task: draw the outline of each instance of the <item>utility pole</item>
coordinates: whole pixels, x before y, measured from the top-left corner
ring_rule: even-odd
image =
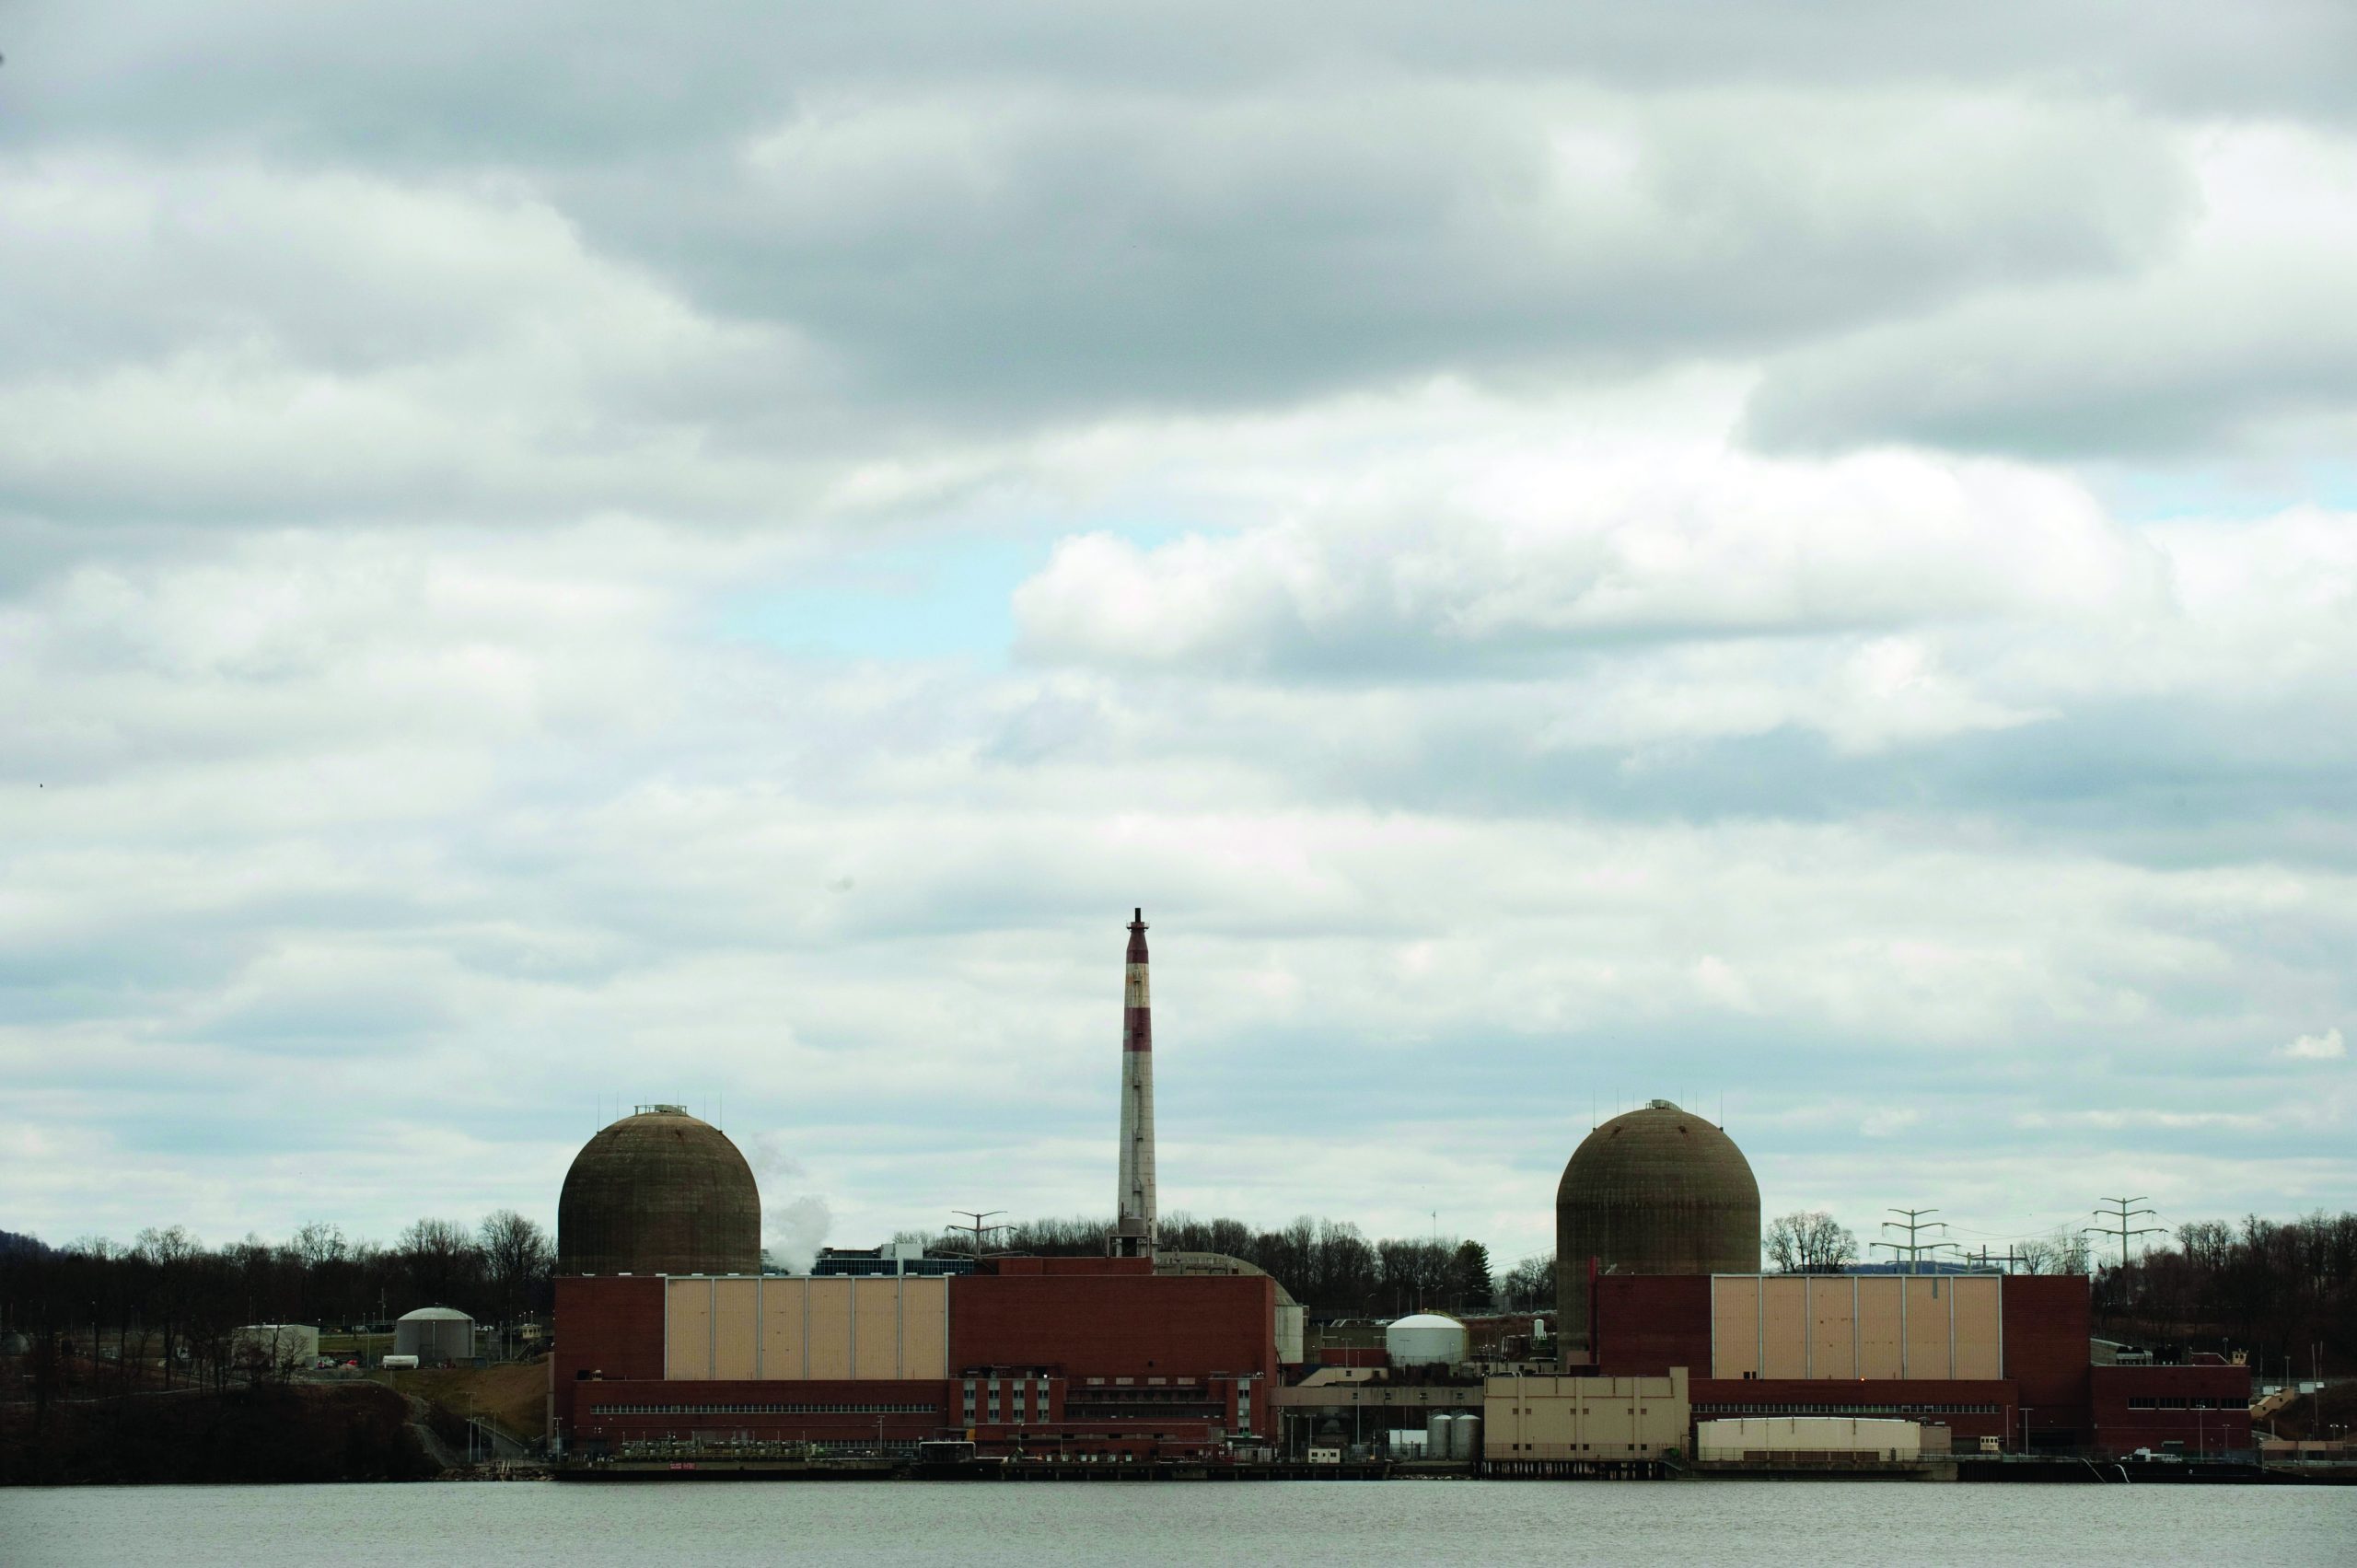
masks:
[[[952,1212],[966,1217],[971,1224],[952,1227],[970,1233],[974,1239],[974,1255],[978,1260],[982,1256],[986,1237],[1009,1228],[1005,1224],[992,1225],[984,1223],[1006,1211],[960,1211]]]
[[[1883,1239],[1869,1243],[1870,1248],[1887,1248],[1894,1251],[1894,1260],[1902,1253],[1907,1259],[1906,1273],[1915,1273],[1920,1254],[1955,1245],[1946,1241],[1918,1242],[1917,1237],[1922,1231],[1946,1228],[1945,1222],[1930,1221],[1922,1217],[1938,1212],[1933,1208],[1911,1209],[1893,1207],[1887,1211],[1903,1216],[1898,1220],[1881,1222],[1886,1228],[1903,1229],[1909,1234],[1905,1244]]]
[[[2120,1263],[2124,1288],[2125,1276],[2129,1264],[2129,1242],[2131,1237],[2148,1234],[2165,1234],[2165,1227],[2131,1227],[2130,1222],[2135,1217],[2157,1215],[2157,1211],[2151,1208],[2132,1208],[2131,1205],[2147,1202],[2145,1194],[2130,1198],[2105,1198],[2101,1201],[2108,1207],[2092,1211],[2096,1216],[2117,1220],[2116,1225],[2082,1227],[2082,1234],[2100,1234],[2119,1237],[2121,1248]]]
[[[2003,1272],[2009,1275],[2026,1260],[2009,1247],[2008,1251],[2001,1255],[1991,1253],[1984,1243],[1977,1255],[1968,1257],[1968,1260],[1976,1263],[1982,1268],[2001,1267]]]

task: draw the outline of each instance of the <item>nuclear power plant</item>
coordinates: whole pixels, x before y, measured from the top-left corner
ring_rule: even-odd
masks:
[[[595,1134],[572,1164],[561,1195],[548,1434],[564,1477],[938,1473],[1018,1479],[1318,1478],[1449,1472],[1531,1479],[1826,1472],[2010,1480],[2038,1472],[2038,1456],[2248,1448],[2247,1371],[2211,1356],[2168,1365],[2096,1353],[2085,1277],[1964,1272],[1762,1273],[1760,1191],[1749,1163],[1722,1126],[1660,1098],[1587,1130],[1556,1188],[1557,1308],[1511,1320],[1413,1312],[1379,1328],[1331,1324],[1317,1344],[1306,1331],[1317,1307],[1240,1259],[1158,1248],[1153,1036],[1145,921],[1138,908],[1127,928],[1119,1054],[1115,1215],[1101,1257],[925,1257],[918,1247],[839,1256],[799,1276],[763,1271],[759,1190],[744,1156],[723,1132],[674,1105],[645,1105]]]

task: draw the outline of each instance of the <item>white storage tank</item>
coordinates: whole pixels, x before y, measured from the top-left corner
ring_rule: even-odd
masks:
[[[1428,1414],[1425,1435],[1423,1457],[1432,1459],[1442,1459],[1449,1456],[1456,1417],[1452,1413],[1436,1411]]]
[[[1457,1415],[1450,1427],[1448,1458],[1458,1460],[1475,1460],[1481,1458],[1482,1419],[1469,1412]]]
[[[1421,1313],[1397,1319],[1386,1329],[1386,1352],[1392,1365],[1455,1365],[1468,1359],[1468,1334],[1463,1323],[1441,1314]]]
[[[427,1307],[407,1313],[395,1323],[394,1353],[416,1356],[423,1366],[435,1366],[446,1362],[464,1364],[471,1361],[475,1352],[473,1320],[464,1312],[449,1307]]]

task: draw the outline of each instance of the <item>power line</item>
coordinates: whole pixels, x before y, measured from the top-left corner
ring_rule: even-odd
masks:
[[[979,1260],[983,1254],[986,1236],[1009,1229],[1009,1225],[1004,1224],[991,1225],[984,1222],[1007,1211],[970,1211],[957,1210],[952,1213],[963,1215],[973,1223],[951,1228],[969,1232],[973,1237],[974,1255]]]
[[[2129,1223],[2132,1218],[2157,1214],[2158,1211],[2149,1208],[2131,1208],[2131,1205],[2146,1202],[2148,1194],[2130,1198],[2105,1198],[2100,1201],[2108,1207],[2091,1211],[2098,1216],[2117,1219],[2117,1225],[2109,1226],[2081,1226],[2082,1234],[2100,1234],[2119,1237],[2121,1249],[2121,1271],[2124,1275],[2129,1264],[2129,1241],[2133,1237],[2150,1234],[2166,1234],[2166,1227],[2131,1227]]]
[[[1985,1244],[1976,1254],[1963,1254],[1967,1261],[1972,1262],[1984,1269],[1998,1265],[2003,1272],[2010,1274],[2028,1260],[2013,1250],[2009,1245],[2007,1252],[1993,1255]]]
[[[1921,1254],[1954,1247],[1954,1243],[1945,1241],[1918,1242],[1917,1237],[1922,1231],[1945,1228],[1945,1222],[1924,1220],[1922,1216],[1937,1213],[1933,1208],[1913,1209],[1891,1207],[1887,1212],[1901,1215],[1902,1219],[1881,1222],[1886,1228],[1905,1229],[1909,1239],[1904,1243],[1879,1239],[1869,1244],[1869,1248],[1887,1248],[1894,1251],[1894,1262],[1902,1252],[1907,1258],[1907,1272],[1915,1273]]]

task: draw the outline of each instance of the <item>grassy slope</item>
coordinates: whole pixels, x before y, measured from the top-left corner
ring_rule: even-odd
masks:
[[[461,1417],[469,1412],[471,1393],[473,1413],[522,1442],[538,1441],[544,1434],[548,1369],[545,1359],[527,1364],[501,1364],[478,1370],[473,1368],[376,1374],[371,1378],[420,1398]]]

